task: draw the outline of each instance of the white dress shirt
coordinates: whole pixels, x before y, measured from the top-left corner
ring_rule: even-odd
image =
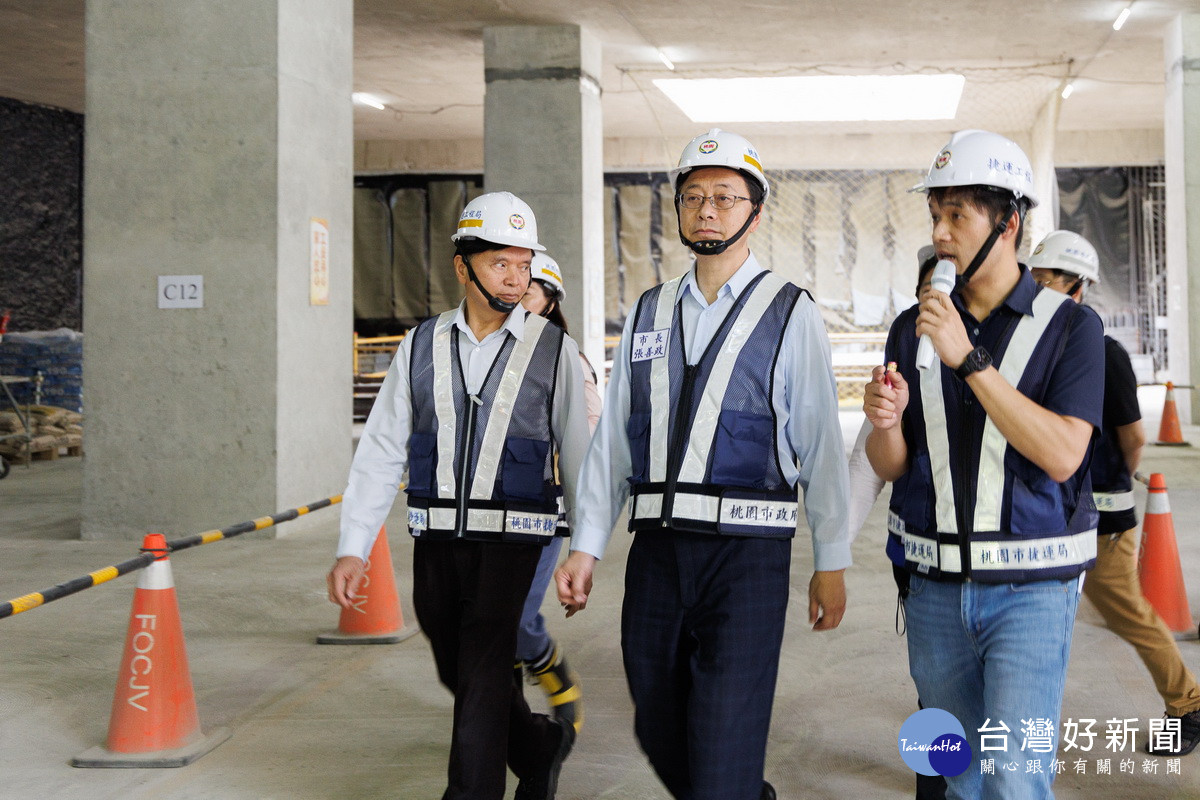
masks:
[[[816,571],[845,569],[851,562],[846,513],[849,497],[847,466],[839,421],[836,383],[833,376],[828,338],[816,304],[803,296],[792,310],[774,373],[772,402],[778,422],[777,446],[785,480],[804,489],[805,515],[811,530]],[[634,313],[629,315],[615,356],[604,409],[582,467],[571,549],[601,558],[615,524],[628,498],[631,457],[626,427],[630,411],[629,359]],[[763,270],[752,253],[709,304],[697,286],[694,266],[682,281],[677,301],[681,306],[687,363],[695,364],[745,287]]]

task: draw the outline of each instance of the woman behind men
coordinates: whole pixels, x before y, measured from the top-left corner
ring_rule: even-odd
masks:
[[[516,655],[516,669],[524,672],[530,682],[542,687],[555,718],[572,724],[578,732],[584,722],[580,686],[561,649],[546,631],[540,608],[560,553],[561,539],[556,537],[543,551],[521,616]],[[560,269],[554,259],[539,251],[533,257],[529,287],[521,302],[529,312],[546,318],[564,331],[569,331],[560,305],[565,295]],[[584,354],[580,352],[589,429],[594,430],[601,413],[602,403],[597,387],[596,372]]]

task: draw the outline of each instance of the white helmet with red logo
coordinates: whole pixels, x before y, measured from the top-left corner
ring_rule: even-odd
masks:
[[[1031,162],[1021,148],[1014,142],[998,134],[981,130],[963,130],[955,133],[934,159],[923,182],[913,188],[918,191],[936,188],[982,185],[1004,189],[1010,192],[1018,199],[1025,198],[1030,208],[1037,205]]]
[[[1038,268],[1062,271],[1096,283],[1100,282],[1098,255],[1094,247],[1083,237],[1073,232],[1064,230],[1056,230],[1048,234],[1034,249],[1026,263],[1030,269]]]
[[[748,140],[738,134],[714,128],[705,133],[692,139],[682,152],[677,167],[668,172],[672,187],[677,187],[679,177],[693,170],[708,167],[724,167],[745,172],[762,187],[764,200],[769,196],[770,188],[764,173],[758,153]]]
[[[467,238],[477,238],[494,244],[528,248],[535,251],[546,250],[538,241],[536,219],[530,206],[510,192],[502,191],[483,194],[468,203],[461,214],[456,231],[451,237],[452,241]]]
[[[565,289],[562,282],[561,271],[556,261],[544,252],[535,252],[531,264],[531,279],[536,280],[548,285],[555,293],[554,298],[561,303],[565,296]]]

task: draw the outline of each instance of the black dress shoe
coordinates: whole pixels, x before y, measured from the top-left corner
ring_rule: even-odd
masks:
[[[538,767],[533,773],[521,779],[514,795],[514,800],[554,800],[559,776],[563,762],[569,754],[575,741],[576,733],[574,726],[569,722],[552,718],[550,722],[560,730],[561,734],[557,748],[546,762]]]
[[[776,800],[777,798],[776,791],[770,782],[764,781],[760,796],[760,800]]]

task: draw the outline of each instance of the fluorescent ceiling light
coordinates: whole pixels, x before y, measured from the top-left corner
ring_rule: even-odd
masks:
[[[1064,100],[1068,99],[1074,91],[1074,82],[1070,82],[1064,87],[1061,92],[1061,98]]]
[[[1114,22],[1112,28],[1118,32],[1130,16],[1131,10],[1130,6],[1126,6],[1120,13],[1118,17]]]
[[[674,71],[676,66],[672,62],[661,49],[657,49],[656,52],[659,58],[662,62],[669,70]]]
[[[954,119],[965,82],[963,75],[905,75],[901,76],[824,76],[711,79],[654,79],[654,83],[694,122],[886,121]]]
[[[384,103],[373,95],[363,92],[353,92],[352,97],[353,101],[362,104],[370,106],[380,110],[386,109]]]

